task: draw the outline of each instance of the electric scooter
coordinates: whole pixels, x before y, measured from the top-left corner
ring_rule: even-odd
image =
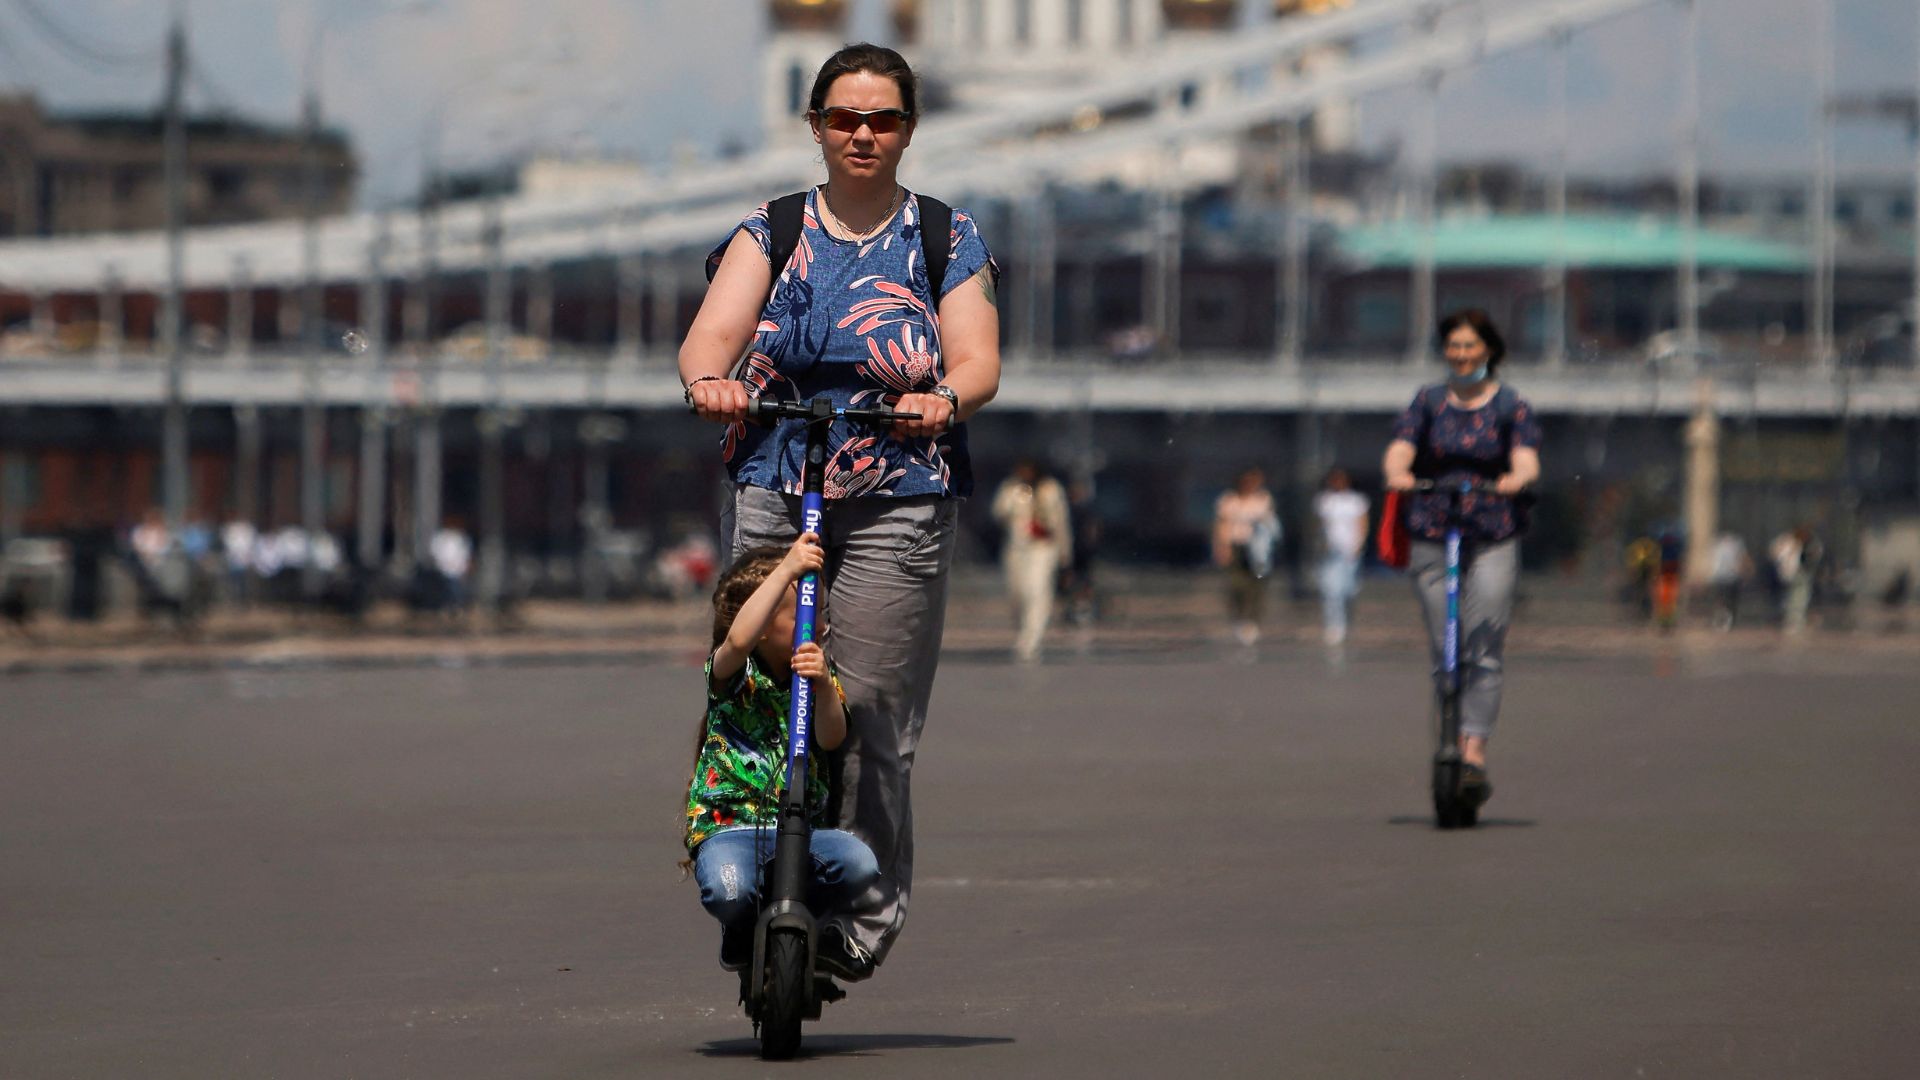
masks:
[[[1444,830],[1475,827],[1481,800],[1462,790],[1465,765],[1459,746],[1462,680],[1459,662],[1460,614],[1459,606],[1462,569],[1462,531],[1458,514],[1458,502],[1462,495],[1476,492],[1493,493],[1493,485],[1475,481],[1444,485],[1422,480],[1415,485],[1415,491],[1442,491],[1448,495],[1445,547],[1446,587],[1446,616],[1442,652],[1443,685],[1438,695],[1438,744],[1432,765],[1432,792],[1437,828]]]
[[[755,927],[751,965],[742,973],[741,995],[747,1016],[754,1022],[764,1060],[790,1059],[800,1047],[802,1020],[819,1020],[823,1004],[843,998],[845,993],[817,968],[817,922],[806,901],[812,873],[810,820],[805,802],[813,705],[811,681],[797,674],[793,677],[788,727],[789,747],[774,850],[766,887],[761,890],[762,910]],[[920,419],[919,414],[882,409],[841,408],[823,396],[806,402],[750,401],[747,417],[754,422],[796,418],[807,422],[802,497],[802,531],[821,534],[828,429],[835,418],[886,427],[896,421]],[[799,582],[793,647],[814,640],[817,608],[824,589],[817,573],[810,570]]]

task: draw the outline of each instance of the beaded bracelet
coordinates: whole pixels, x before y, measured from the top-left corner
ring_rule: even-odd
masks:
[[[722,381],[720,376],[704,375],[696,378],[683,385],[683,396],[686,404],[693,405],[691,387],[698,383],[706,381]]]

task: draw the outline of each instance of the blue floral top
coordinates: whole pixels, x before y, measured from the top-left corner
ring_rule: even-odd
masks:
[[[1471,480],[1492,480],[1509,470],[1509,452],[1512,447],[1540,447],[1542,431],[1529,403],[1520,398],[1512,410],[1510,442],[1501,429],[1500,411],[1493,399],[1472,411],[1456,407],[1449,397],[1435,414],[1426,402],[1435,387],[1422,390],[1395,422],[1391,439],[1409,441],[1418,451],[1416,470],[1421,479],[1431,479],[1444,486]],[[1480,543],[1496,543],[1519,534],[1520,524],[1513,498],[1489,493],[1470,493],[1458,496],[1463,538]],[[1448,501],[1456,496],[1443,492],[1421,492],[1412,495],[1407,515],[1410,536],[1436,542],[1445,540]],[[1513,393],[1504,387],[1498,393]]]
[[[903,393],[927,391],[944,378],[936,300],[931,297],[921,250],[919,202],[911,193],[885,231],[859,244],[831,236],[820,224],[818,187],[809,192],[795,253],[775,283],[749,351],[742,377],[750,396],[802,401],[823,395],[848,408],[892,405]],[[834,421],[829,433],[825,496],[830,499],[864,496],[970,496],[973,485],[965,424],[937,437],[897,440],[863,425]],[[791,493],[802,490],[806,422],[788,419],[773,426],[730,424],[723,438],[723,455],[735,482]],[[953,210],[943,296],[962,286],[985,267],[998,279],[999,272],[972,216],[956,206]],[[709,256],[709,267],[717,266],[733,236],[744,228],[769,255],[772,235],[765,203],[745,218]]]

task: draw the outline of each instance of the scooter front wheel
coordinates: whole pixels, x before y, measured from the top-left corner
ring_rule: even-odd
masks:
[[[759,1020],[762,1058],[766,1060],[786,1060],[795,1056],[801,1041],[801,1024],[807,1010],[807,992],[811,973],[808,969],[805,935],[795,930],[782,929],[769,932],[766,943],[765,992]]]
[[[1476,815],[1473,808],[1459,794],[1461,767],[1459,761],[1436,761],[1433,766],[1432,790],[1436,824],[1439,829],[1446,830],[1471,826]]]

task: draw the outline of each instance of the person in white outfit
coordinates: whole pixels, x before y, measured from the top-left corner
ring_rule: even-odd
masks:
[[[1358,571],[1365,547],[1370,503],[1365,495],[1353,490],[1347,472],[1335,467],[1328,474],[1321,490],[1315,497],[1314,508],[1320,523],[1325,550],[1321,571],[1321,591],[1323,602],[1325,639],[1329,645],[1340,645],[1347,638],[1349,608],[1358,588]]]
[[[1037,661],[1051,616],[1057,572],[1071,561],[1071,533],[1066,494],[1060,482],[1044,474],[1035,462],[1023,459],[995,493],[992,514],[1007,532],[1002,562],[1015,608],[1017,625],[1015,656],[1023,662]]]
[[[448,607],[454,611],[464,610],[467,598],[466,585],[472,562],[472,541],[457,522],[443,525],[430,540],[431,561],[444,580],[447,591]]]

